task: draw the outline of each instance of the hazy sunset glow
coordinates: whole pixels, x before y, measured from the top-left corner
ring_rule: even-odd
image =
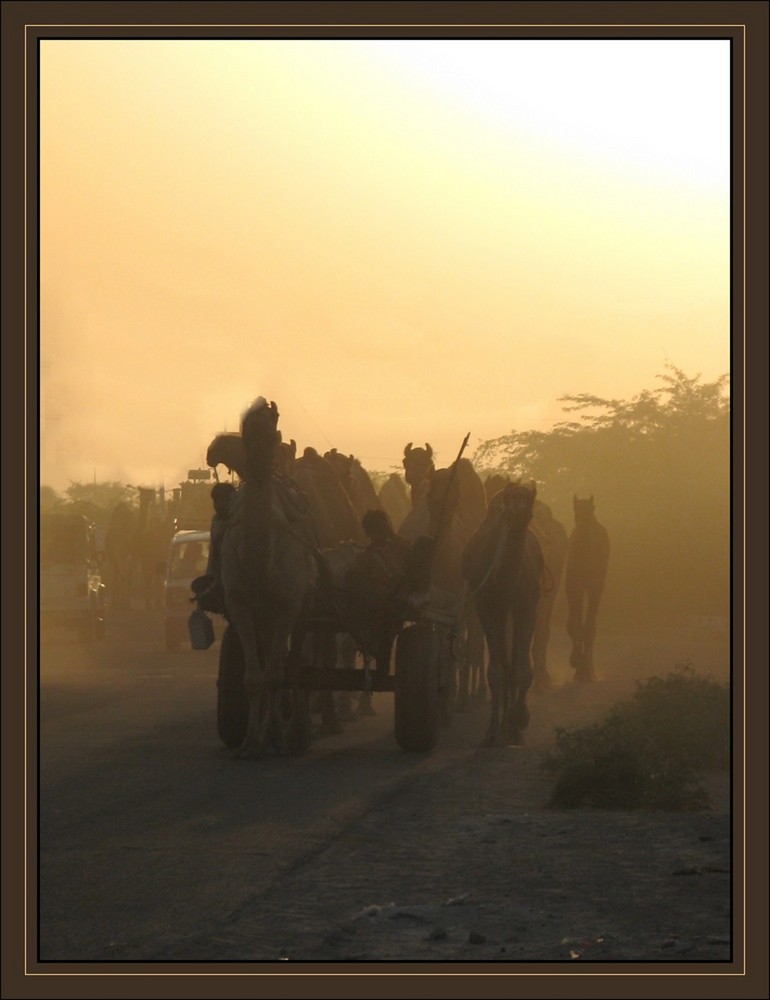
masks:
[[[398,466],[405,442],[431,442],[441,465],[450,462],[468,430],[472,444],[516,430],[545,429],[564,416],[557,397],[578,391],[622,399],[653,387],[666,362],[711,379],[729,370],[729,42],[721,40],[576,40],[282,41],[49,40],[41,43],[41,481],[58,489],[92,478],[171,486],[201,461],[215,432],[237,428],[240,411],[259,394],[279,403],[282,433],[299,444],[355,454],[369,470]]]

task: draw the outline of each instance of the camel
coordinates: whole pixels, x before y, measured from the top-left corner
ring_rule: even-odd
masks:
[[[547,666],[547,652],[550,636],[552,615],[562,576],[567,551],[568,539],[566,529],[553,515],[550,507],[536,498],[534,505],[532,521],[529,528],[536,536],[541,548],[545,563],[532,650],[534,676],[533,687],[534,691],[546,691],[552,686]],[[484,485],[488,502],[513,480],[505,475],[494,473],[485,478]]]
[[[411,545],[415,564],[429,565],[429,578],[417,591],[428,586],[428,605],[432,612],[446,621],[453,621],[454,636],[457,641],[457,660],[461,673],[467,663],[469,615],[473,610],[465,600],[465,586],[462,570],[462,555],[470,535],[459,511],[460,488],[459,463],[444,469],[430,469],[420,487],[421,499],[402,523],[398,535]],[[459,700],[455,668],[447,672],[451,681],[441,708],[443,724],[447,724],[451,708],[464,708]]]
[[[242,416],[240,455],[243,483],[233,498],[221,549],[221,579],[228,620],[237,633],[244,661],[244,684],[248,701],[247,731],[237,756],[259,759],[274,749],[287,754],[301,748],[302,700],[297,690],[286,696],[279,690],[290,655],[295,656],[301,640],[301,623],[311,604],[317,577],[309,519],[294,505],[274,475],[275,454],[278,442],[278,406],[259,397]],[[209,448],[208,461],[217,459],[216,448]]]
[[[484,482],[484,486],[487,503],[501,490],[506,486],[513,481],[509,476],[498,473],[493,473],[486,476]]]
[[[332,464],[351,502],[359,520],[370,510],[382,509],[380,502],[369,475],[358,460],[353,455],[347,456],[343,455],[334,448],[324,454],[324,458]]]
[[[295,459],[291,467],[291,475],[305,494],[310,505],[311,519],[316,531],[318,548],[322,549],[329,548],[345,541],[353,541],[363,546],[367,541],[354,507],[332,463],[313,448],[306,447],[300,459]]]
[[[467,545],[463,557],[463,568],[484,632],[489,650],[488,680],[491,692],[491,716],[484,742],[486,746],[520,745],[530,717],[525,698],[532,681],[531,645],[534,634],[544,561],[537,539],[528,529],[537,492],[533,482],[531,487],[510,483],[492,499],[485,520]]]
[[[457,701],[457,710],[466,711],[473,700],[486,701],[486,690],[484,664],[484,634],[473,604],[468,602],[464,607],[461,619],[461,655],[459,659],[459,677]],[[459,489],[457,512],[463,527],[465,534],[464,544],[480,526],[486,514],[487,502],[483,483],[470,460],[461,457],[457,465],[457,474]],[[433,449],[428,442],[424,448],[414,448],[411,442],[405,446],[403,460],[406,482],[410,487],[413,511],[420,506],[427,492],[430,474],[434,467]],[[462,575],[458,568],[458,586],[462,586]],[[410,519],[408,514],[404,524]]]
[[[568,608],[567,632],[572,642],[570,661],[575,673],[575,681],[586,682],[594,679],[593,651],[599,608],[606,580],[610,550],[609,538],[606,529],[596,520],[593,494],[589,499],[579,500],[576,494],[573,498],[575,526],[570,536],[566,563],[565,586]]]
[[[398,473],[391,473],[380,488],[378,495],[379,505],[385,510],[389,517],[394,530],[397,532],[411,508],[411,504],[404,480]]]
[[[357,460],[350,456],[344,456],[333,449],[322,456],[313,448],[307,447],[300,458],[296,458],[296,443],[292,440],[289,445],[282,444],[279,453],[279,461],[297,483],[307,498],[317,546],[322,556],[343,545],[352,545],[358,552],[366,545],[367,539],[361,523],[362,515],[367,510],[366,503],[379,507],[368,475]],[[342,731],[342,722],[373,714],[371,696],[365,692],[360,695],[354,708],[350,694],[342,691],[335,698],[331,691],[323,691],[316,700],[321,712],[320,731],[326,735]],[[336,635],[329,634],[317,636],[312,659],[328,667],[336,664],[344,668],[354,668],[358,650],[356,642],[348,633],[341,632]],[[335,563],[342,558],[338,552]]]
[[[320,552],[326,552],[343,543],[350,542],[363,548],[366,541],[359,519],[332,463],[311,447],[307,447],[298,459],[296,441],[283,442],[278,431],[274,462],[275,480],[300,491],[308,507],[308,522],[315,548]],[[353,666],[357,648],[346,635],[321,634],[307,638],[307,644],[314,648],[306,650],[309,659],[315,664]],[[223,464],[245,481],[247,474],[243,440],[238,432],[218,434],[209,447],[206,458],[209,465]],[[323,691],[315,702],[321,710],[321,733],[330,734],[342,732],[340,714],[349,721],[355,717],[347,692],[339,698],[339,710],[331,691]],[[371,714],[370,698],[359,699],[358,714]]]
[[[547,654],[553,610],[562,577],[568,549],[568,536],[565,528],[553,515],[550,507],[536,499],[530,526],[540,545],[544,560],[544,570],[532,648],[534,678],[533,687],[535,691],[544,691],[549,689],[552,683],[547,664]]]
[[[221,464],[227,468],[229,473],[235,472],[242,481],[245,477],[246,459],[242,438],[240,432],[224,432],[217,435],[208,447],[206,458],[207,465],[215,469],[216,475],[216,467]]]

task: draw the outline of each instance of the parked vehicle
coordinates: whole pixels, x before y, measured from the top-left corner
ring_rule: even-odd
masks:
[[[101,578],[99,555],[96,546],[95,525],[86,516],[74,513],[58,512],[43,514],[40,523],[39,584],[40,623],[42,628],[61,626],[76,628],[81,639],[87,641],[103,637],[105,628],[105,586]]]
[[[191,588],[192,581],[206,572],[209,553],[210,531],[183,530],[175,533],[170,544],[166,567],[165,592],[165,645],[167,650],[171,652],[179,650],[183,642],[189,642],[188,619],[195,606],[191,601],[193,594]]]

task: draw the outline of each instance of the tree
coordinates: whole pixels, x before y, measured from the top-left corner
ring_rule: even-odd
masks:
[[[595,495],[598,519],[608,527],[612,541],[612,554],[606,608],[626,619],[666,615],[680,618],[683,614],[728,615],[729,605],[730,490],[730,413],[727,375],[705,384],[699,375],[689,378],[679,369],[667,364],[660,387],[640,393],[629,401],[606,399],[585,393],[561,398],[565,412],[579,414],[579,419],[560,422],[550,432],[520,431],[482,443],[473,457],[478,467],[536,480],[541,498],[551,505],[557,517],[572,526],[572,495]]]

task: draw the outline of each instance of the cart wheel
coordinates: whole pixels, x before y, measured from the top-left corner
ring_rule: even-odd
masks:
[[[225,629],[220,647],[219,670],[217,685],[217,714],[218,734],[223,744],[230,749],[241,745],[246,736],[248,725],[248,703],[244,683],[245,666],[241,644],[236,630],[229,624]]]
[[[396,645],[395,696],[394,706],[396,742],[407,752],[425,752],[434,748],[438,742],[440,718],[439,686],[440,682],[441,636],[434,628],[424,625],[415,625],[407,628],[399,635]]]

